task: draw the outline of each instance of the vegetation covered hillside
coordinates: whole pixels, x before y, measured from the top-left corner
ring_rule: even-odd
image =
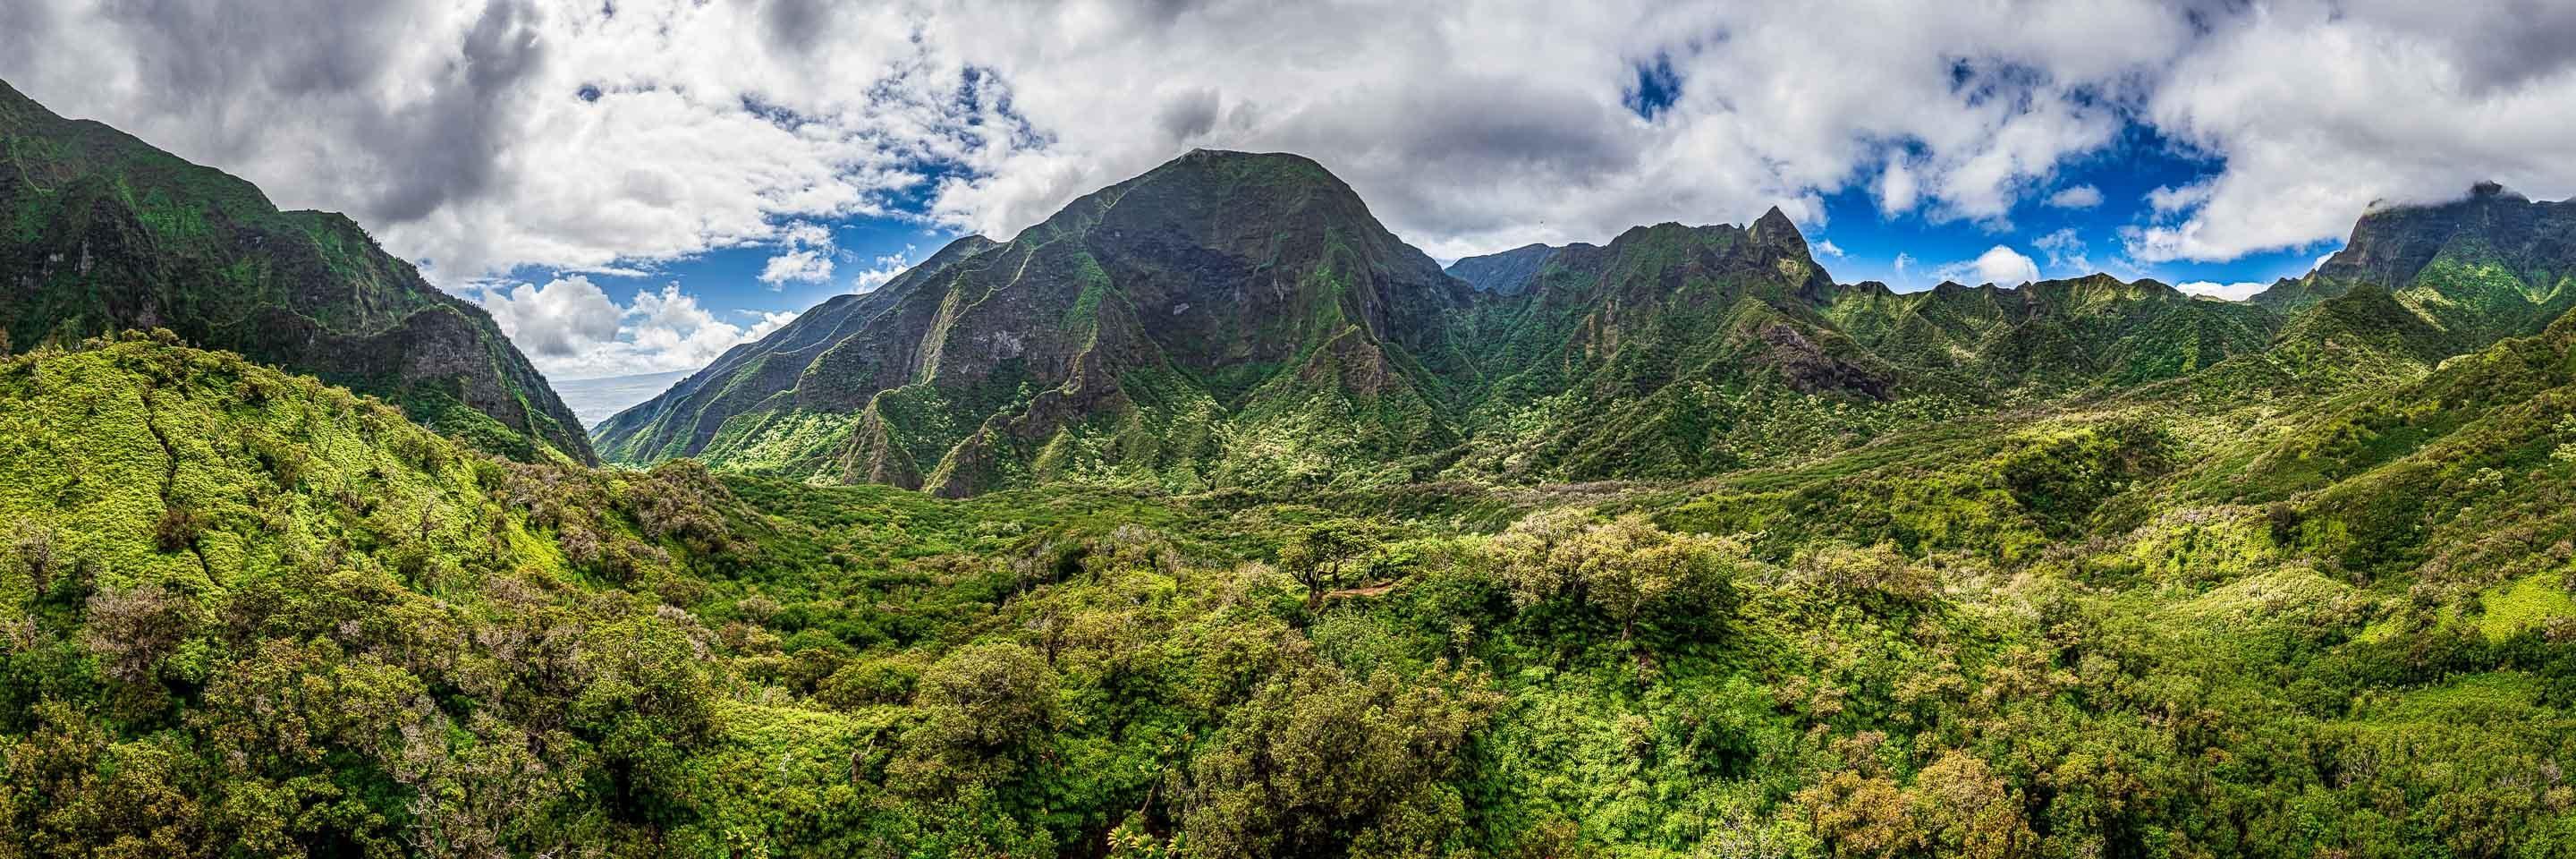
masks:
[[[1235,492],[1176,497],[1058,486],[949,500],[886,486],[828,486],[672,465],[641,473],[510,463],[464,449],[359,396],[148,336],[19,356],[0,366],[2,517],[0,640],[0,843],[25,855],[1356,856],[2534,856],[2576,850],[2576,792],[2559,773],[2576,751],[2576,623],[2564,496],[2576,470],[2574,322],[2507,342],[2396,391],[2346,394],[2330,408],[2224,426],[2166,399],[1909,431],[1815,462],[1687,484],[1541,489],[1445,484],[1274,497]]]
[[[2576,267],[2576,204],[2535,202],[2493,183],[2480,183],[2464,199],[2434,206],[2378,206],[2358,220],[2346,245],[2306,277],[2281,282],[2250,300],[2255,304],[2293,311],[2365,286],[2382,289],[2445,337],[2452,353],[2470,351],[2498,338],[2535,333],[2576,303],[2576,285],[2569,280]]]
[[[555,455],[589,463],[593,458],[583,427],[485,312],[426,283],[410,264],[385,253],[358,225],[335,213],[277,210],[256,187],[219,171],[192,164],[100,123],[63,119],[0,81],[0,342],[27,347],[49,340],[68,342],[129,328],[166,328],[199,346],[229,350],[386,398],[419,421],[524,462]]]
[[[1350,189],[1310,160],[1290,155],[1196,151],[1141,176],[1087,196],[1005,244],[964,238],[875,292],[834,300],[599,428],[599,443],[612,460],[641,463],[694,455],[728,469],[806,479],[886,483],[952,495],[1069,480],[1183,490],[1219,485],[1406,479],[1419,470],[1406,460],[1456,443],[1456,378],[1470,370],[1463,347],[1441,324],[1464,303],[1468,290],[1380,226]]]
[[[2171,379],[2266,347],[2282,317],[2258,306],[2192,299],[2160,283],[2088,279],[1898,295],[1879,285],[1837,286],[1786,216],[1775,210],[1748,225],[1635,227],[1606,245],[1534,246],[1460,261],[1446,273],[1382,228],[1355,194],[1316,163],[1293,156],[1199,151],[1085,198],[1007,243],[963,238],[872,294],[838,297],[598,428],[598,443],[611,460],[639,464],[696,456],[720,471],[925,488],[949,496],[1062,482],[1174,492],[1388,487],[1440,478],[1514,483],[1690,478],[1847,448],[1899,427]]]

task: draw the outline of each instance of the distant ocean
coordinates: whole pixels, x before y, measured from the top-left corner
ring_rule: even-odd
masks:
[[[562,381],[548,380],[551,386],[586,428],[594,428],[620,411],[645,401],[665,391],[693,371],[685,371]]]

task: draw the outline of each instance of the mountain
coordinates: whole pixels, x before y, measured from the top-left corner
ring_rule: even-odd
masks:
[[[2512,338],[2451,359],[2424,376],[2319,409],[2287,433],[2254,439],[2211,461],[2203,477],[2188,487],[2234,500],[2269,502],[2295,498],[2298,515],[2279,527],[2301,549],[2361,574],[2484,589],[2524,576],[2548,574],[2554,586],[2568,568],[2568,540],[2576,537],[2576,514],[2565,469],[2576,465],[2576,316],[2564,316],[2533,336]]]
[[[1603,246],[1571,245],[1549,255],[1516,294],[1486,297],[1463,322],[1486,379],[1473,412],[1475,433],[1453,476],[1495,475],[1517,480],[1685,477],[1756,461],[1788,451],[1849,444],[1858,428],[1847,418],[1916,393],[1904,372],[1869,353],[1816,312],[1816,304],[1836,288],[1784,214],[1775,209],[1748,226],[1668,224],[1630,229]]]
[[[226,350],[386,398],[423,423],[496,452],[531,460],[552,451],[584,463],[594,459],[579,421],[483,311],[426,283],[410,264],[386,254],[350,219],[328,212],[280,211],[252,184],[173,156],[101,123],[66,120],[0,82],[0,209],[8,213],[0,244],[0,330],[22,347],[49,339],[64,341],[125,329],[167,328],[194,345]]]
[[[2100,387],[2127,387],[2187,375],[2235,356],[2264,350],[2280,320],[2273,314],[2251,305],[2194,298],[2154,279],[2124,282],[2103,273],[2074,279],[2041,281],[2014,288],[1943,283],[1930,290],[1899,294],[1874,281],[1842,289],[1822,311],[1859,342],[1887,360],[1949,377],[1955,383],[2001,391],[2045,394]]]
[[[2264,349],[2282,321],[2260,306],[2195,299],[2156,281],[2123,282],[2103,275],[2010,288],[1956,286],[1903,295],[1876,284],[1838,285],[1813,257],[1799,229],[1776,208],[1747,225],[1635,227],[1603,245],[1530,246],[1439,268],[1385,231],[1351,190],[1313,162],[1291,156],[1199,151],[1082,199],[1007,243],[963,238],[875,292],[836,298],[597,428],[596,441],[608,459],[640,464],[693,455],[724,469],[831,482],[881,482],[957,495],[1064,479],[1174,490],[1404,483],[1437,477],[1526,481],[1682,478],[1844,448],[1896,428],[2001,405],[2155,383]]]
[[[1462,258],[1445,269],[1446,273],[1467,283],[1479,291],[1501,295],[1517,295],[1525,291],[1551,258],[1564,249],[1542,244],[1532,244],[1505,252]],[[1588,250],[1591,246],[1578,244],[1574,247]]]
[[[2442,334],[2450,354],[2475,350],[2503,338],[2535,333],[2576,303],[2576,201],[2534,202],[2495,183],[2480,183],[2464,199],[2436,205],[2376,207],[2358,220],[2345,246],[2305,277],[2281,282],[2250,299],[2251,303],[2291,313],[2343,295],[2360,285],[2376,286]]]
[[[1777,212],[1743,226],[1641,226],[1604,245],[1559,248],[1511,296],[1475,289],[1384,238],[1338,185],[1298,158],[1205,154],[1173,164],[1007,243],[963,239],[876,294],[835,299],[620,419],[730,458],[632,469],[503,460],[420,426],[383,401],[157,332],[82,338],[0,357],[0,856],[295,856],[2558,856],[2576,853],[2576,595],[2576,317],[2464,352],[2396,292],[2365,281],[2286,315],[2105,277],[1905,293],[1827,278]],[[911,456],[948,434],[942,489],[1011,488],[959,500],[782,467],[760,457]],[[1065,468],[1126,468],[1131,453],[1174,480],[1278,490],[1171,495]],[[1054,425],[1025,477],[960,470],[961,450],[998,458]],[[1212,297],[1260,312],[1207,321],[1178,305]],[[1347,443],[1378,432],[1395,463]],[[1579,475],[1691,479],[1549,483]]]
[[[834,299],[756,343],[742,345],[661,397],[615,416],[596,431],[599,445],[613,461],[642,462],[692,454],[732,468],[800,477],[913,485],[949,495],[1075,477],[1177,488],[1288,480],[1407,479],[1416,471],[1405,458],[1453,445],[1458,437],[1451,379],[1469,370],[1466,350],[1441,323],[1469,302],[1470,290],[1381,227],[1349,188],[1312,161],[1295,156],[1198,151],[1079,200],[1006,243],[964,238],[872,293]]]

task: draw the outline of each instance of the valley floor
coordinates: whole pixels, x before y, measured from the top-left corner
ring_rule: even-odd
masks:
[[[226,356],[138,338],[9,358],[0,377],[0,855],[1029,856],[2554,856],[2576,851],[2576,604],[2568,594],[2576,516],[2576,364],[2565,324],[2391,387],[2210,409],[2180,390],[1895,434],[1827,458],[1687,483],[1514,488],[1440,483],[1369,491],[1169,496],[1063,486],[942,501],[913,491],[716,474],[684,461],[641,471],[499,461],[422,430],[383,405]]]

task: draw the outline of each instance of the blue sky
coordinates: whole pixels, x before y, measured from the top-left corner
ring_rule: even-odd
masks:
[[[1265,0],[1073,0],[1036,4],[944,0],[549,3],[542,0],[381,0],[372,3],[138,4],[27,0],[0,4],[0,78],[62,114],[99,120],[258,184],[280,206],[345,212],[441,287],[480,303],[549,377],[564,379],[693,368],[832,294],[863,288],[964,233],[1009,237],[1080,196],[1198,147],[1297,152],[1332,168],[1394,233],[1441,260],[1535,243],[1601,242],[1638,223],[1744,223],[1777,204],[1804,225],[1836,278],[1920,289],[1939,280],[2068,276],[2096,270],[2228,293],[2308,270],[2374,202],[2436,203],[2491,179],[2538,200],[2576,197],[2576,4],[2497,0],[1971,0],[1954,4],[1852,0],[1336,1],[1333,14]]]
[[[2056,176],[1998,220],[1940,219],[1916,211],[1888,216],[1868,188],[1850,187],[1824,196],[1824,224],[1803,225],[1812,244],[1829,243],[1844,255],[1835,257],[1820,253],[1820,261],[1842,282],[1877,280],[1903,292],[1927,288],[1947,278],[1977,283],[1976,271],[1959,267],[2000,245],[2030,258],[2044,280],[2106,271],[2125,280],[2151,278],[2171,284],[2265,284],[2306,274],[2321,257],[2343,245],[2339,236],[2221,260],[2139,260],[2127,252],[2124,231],[2160,222],[2148,198],[2155,190],[2186,188],[2224,174],[2225,160],[2191,153],[2145,129],[2130,126],[2115,146],[2062,164]],[[2050,199],[2065,190],[2091,188],[2096,201],[2085,205],[2053,204]],[[2070,234],[2077,244],[2062,242]]]

